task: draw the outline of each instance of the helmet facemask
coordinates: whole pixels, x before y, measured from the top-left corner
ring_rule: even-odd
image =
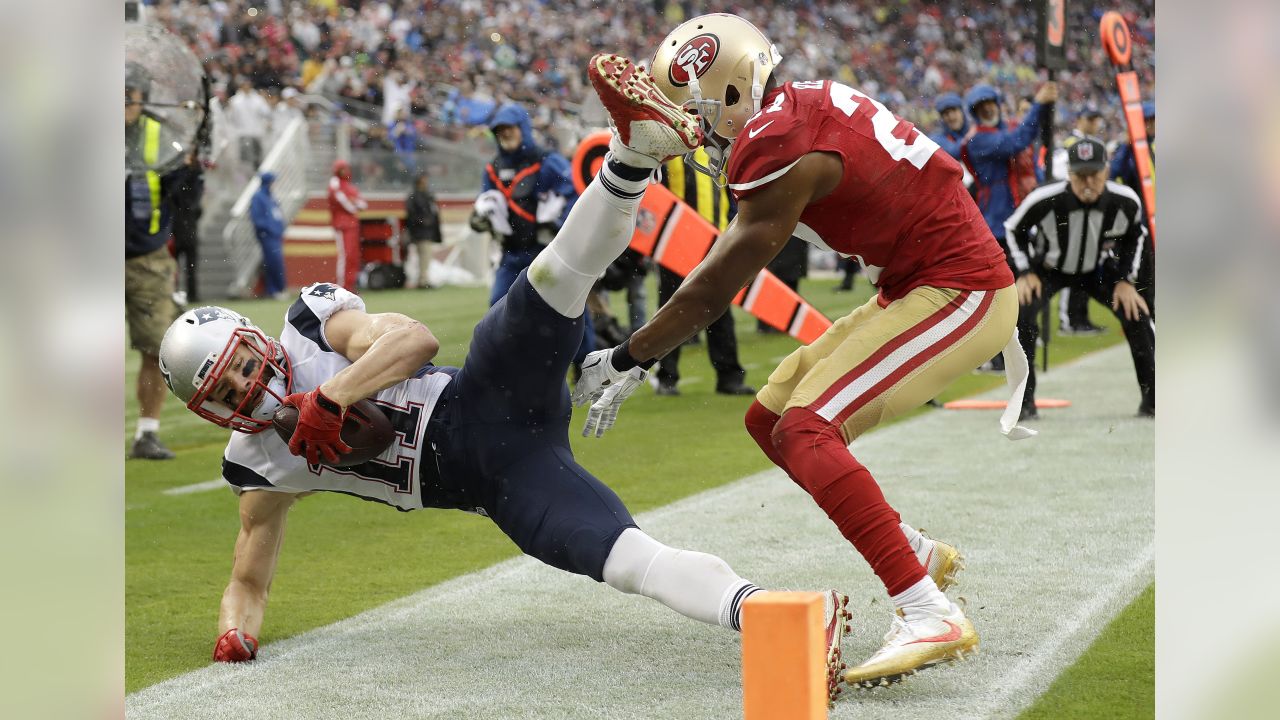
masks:
[[[254,326],[236,328],[222,352],[205,360],[212,364],[186,407],[201,417],[220,426],[251,434],[259,432],[271,426],[272,417],[291,390],[291,375],[286,367],[287,359],[276,342]],[[236,408],[231,408],[219,398],[211,397],[220,380],[238,357],[246,357],[245,362],[253,365],[249,390]]]

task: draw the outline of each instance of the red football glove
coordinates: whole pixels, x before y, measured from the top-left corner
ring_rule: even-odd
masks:
[[[233,628],[225,633],[217,640],[213,653],[213,660],[220,662],[244,662],[252,660],[256,657],[258,642],[253,636],[244,633],[237,628]]]
[[[311,392],[290,394],[284,400],[284,404],[296,407],[299,412],[298,423],[288,444],[290,452],[296,455],[305,455],[310,464],[318,464],[322,458],[329,463],[337,462],[341,454],[350,452],[352,448],[341,440],[340,434],[346,411],[316,388]]]

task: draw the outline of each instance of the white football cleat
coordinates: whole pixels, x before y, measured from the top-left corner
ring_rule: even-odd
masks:
[[[849,670],[843,677],[848,684],[862,688],[872,688],[897,683],[923,669],[960,659],[977,651],[979,639],[975,629],[959,607],[953,603],[945,614],[925,614],[909,622],[896,613],[881,649],[865,662]]]
[[[629,150],[657,163],[691,152],[703,143],[702,131],[694,117],[665,97],[645,70],[636,66],[630,59],[614,54],[598,54],[589,61],[588,73],[590,80],[609,115],[616,133],[615,140],[620,141],[621,149],[611,142],[611,148],[623,163],[633,164],[635,159],[623,151]]]
[[[847,667],[842,661],[841,640],[850,630],[848,623],[852,616],[846,609],[848,601],[847,596],[835,590],[830,590],[825,595],[825,631],[828,698],[832,703],[841,692],[841,671]]]

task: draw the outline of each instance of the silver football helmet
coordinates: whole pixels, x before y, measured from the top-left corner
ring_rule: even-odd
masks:
[[[217,306],[206,306],[186,311],[168,328],[162,340],[159,353],[160,370],[169,389],[199,416],[217,425],[248,433],[257,433],[271,426],[272,416],[292,389],[292,379],[287,355],[279,344],[239,313]],[[245,371],[252,376],[251,387],[237,407],[231,407],[218,399],[209,397],[222,376],[242,348],[248,352]]]

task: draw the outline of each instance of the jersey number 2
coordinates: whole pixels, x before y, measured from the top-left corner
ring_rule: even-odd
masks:
[[[863,100],[868,103],[876,110],[870,117],[875,137],[894,160],[906,160],[918,169],[922,169],[927,161],[939,148],[939,144],[913,128],[909,134],[909,140],[897,137],[893,133],[902,121],[898,118],[881,103],[850,87],[833,81],[830,85],[830,95],[833,106],[851,117]]]

